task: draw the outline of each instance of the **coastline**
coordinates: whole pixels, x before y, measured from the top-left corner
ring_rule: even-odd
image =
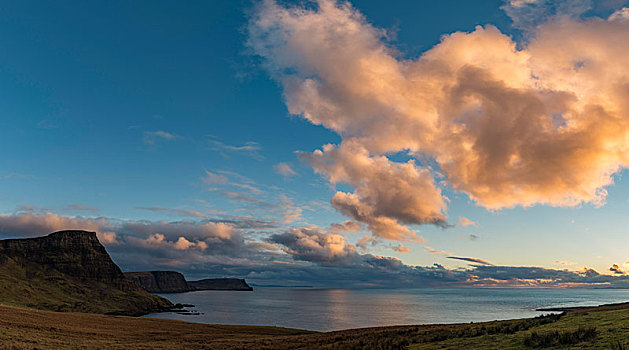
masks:
[[[596,337],[575,343],[571,348],[610,347],[626,338],[626,333],[629,328],[629,303],[603,305],[565,312],[559,315],[522,319],[473,323],[416,325],[363,328],[329,332],[318,332],[280,327],[262,326],[214,325],[153,318],[144,318],[77,313],[63,313],[0,305],[0,345],[4,348],[96,348],[129,349],[151,348],[158,349],[199,349],[209,347],[219,349],[239,348],[248,349],[292,349],[350,347],[371,348],[369,347],[422,349],[443,348],[447,349],[476,348],[522,348],[525,340],[533,333],[574,332],[584,325],[593,327]]]
[[[535,310],[542,308],[609,304],[629,300],[629,291],[593,291],[586,289],[559,290],[555,289],[541,290],[504,289],[496,290],[432,289],[319,289],[313,290],[258,287],[252,294],[246,294],[214,291],[161,295],[174,303],[185,303],[197,305],[193,309],[201,314],[193,317],[177,314],[166,313],[145,316],[212,324],[251,325],[271,325],[312,330],[322,332],[371,327],[381,327],[391,325],[446,324],[532,318],[548,312]]]

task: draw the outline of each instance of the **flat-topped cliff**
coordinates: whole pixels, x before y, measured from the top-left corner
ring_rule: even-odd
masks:
[[[125,277],[131,281],[132,281],[147,291],[153,293],[175,293],[186,292],[190,290],[187,282],[181,273],[173,271],[149,271],[145,272],[130,272],[124,273]]]
[[[126,279],[119,267],[114,263],[94,232],[80,231],[60,231],[41,237],[33,238],[0,240],[0,303],[58,311],[69,311],[137,315],[168,309],[174,307],[168,300],[148,293]]]
[[[191,290],[226,290],[247,291],[251,291],[254,289],[248,285],[244,279],[228,278],[218,278],[216,279],[204,279],[196,281],[189,281],[188,284]]]
[[[228,278],[204,279],[196,281],[186,281],[185,277],[180,273],[175,271],[148,271],[144,272],[127,272],[123,274],[131,281],[135,283],[146,291],[153,293],[176,293],[201,290],[224,290],[247,291],[253,291],[252,287],[248,285],[244,279]]]
[[[52,269],[65,274],[85,280],[95,281],[117,286],[122,289],[134,290],[134,286],[130,285],[122,276],[122,271],[112,260],[97,238],[96,233],[84,231],[60,231],[42,237],[22,239],[14,239],[0,240],[0,258],[9,258],[29,265],[39,265],[48,269]]]

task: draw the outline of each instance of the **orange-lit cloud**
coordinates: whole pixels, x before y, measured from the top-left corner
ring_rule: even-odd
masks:
[[[613,264],[609,269],[609,271],[613,272],[614,274],[618,274],[623,275],[627,273],[627,271],[623,270],[619,265],[615,264]]]
[[[361,226],[357,223],[349,220],[344,221],[346,222],[340,223],[334,223],[330,224],[330,226],[329,231],[333,233],[354,233],[360,230]]]
[[[475,226],[479,225],[475,222],[465,217],[459,217],[458,224],[460,226],[464,226],[462,227],[469,226]]]
[[[423,248],[428,252],[431,254],[440,255],[451,255],[448,253],[444,250],[438,250],[433,248],[429,246],[424,246]]]
[[[0,215],[0,230],[4,232],[13,233],[34,237],[61,230],[87,230],[96,232],[100,241],[107,245],[118,244],[117,235],[113,230],[110,223],[105,218],[99,218],[93,219],[77,217],[68,217],[48,212],[40,214],[26,213],[21,213],[13,215]]]
[[[432,176],[428,170],[417,167],[413,161],[402,163],[391,162],[386,156],[371,156],[360,142],[348,141],[337,147],[328,144],[321,150],[302,154],[302,158],[307,159],[316,171],[324,175],[333,183],[349,183],[356,189],[354,193],[336,192],[331,201],[333,207],[354,220],[365,223],[375,235],[394,240],[410,237],[413,233],[401,224],[415,224],[426,223],[443,224],[445,219],[444,213],[446,205],[440,191],[434,184]]]
[[[353,263],[359,256],[356,250],[356,246],[347,242],[343,236],[336,234],[326,232],[316,226],[307,226],[299,228],[294,228],[282,233],[271,235],[268,242],[280,244],[284,247],[284,251],[295,259],[305,261],[315,262],[324,265],[347,265]]]
[[[392,247],[393,250],[398,252],[401,253],[407,253],[411,252],[411,249],[409,247],[402,244],[398,244],[398,245]]]
[[[445,225],[447,201],[434,178],[443,174],[447,185],[467,195],[479,205],[492,210],[531,205],[574,206],[584,203],[603,205],[614,174],[629,166],[629,30],[629,21],[622,10],[608,18],[576,19],[585,7],[555,8],[555,16],[534,27],[530,40],[519,45],[493,25],[479,26],[471,33],[458,32],[443,36],[441,42],[417,59],[405,59],[385,41],[386,31],[374,27],[348,3],[329,0],[319,0],[314,8],[284,7],[268,0],[259,5],[249,25],[249,45],[264,61],[265,68],[283,85],[286,103],[290,112],[342,135],[342,143],[300,155],[333,184],[343,183],[353,186],[354,192],[336,192],[331,204],[343,214],[368,226],[375,235],[394,240],[406,239],[410,234],[405,225],[431,223]],[[536,11],[538,1],[510,1],[522,17]],[[415,159],[405,162],[394,161],[390,156],[399,152]],[[433,170],[424,159],[434,160],[438,168]]]

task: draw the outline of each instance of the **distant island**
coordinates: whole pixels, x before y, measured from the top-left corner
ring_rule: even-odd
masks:
[[[181,273],[174,271],[147,271],[145,272],[130,272],[124,273],[125,277],[135,283],[146,291],[152,293],[178,293],[205,290],[221,290],[244,291],[252,291],[253,289],[244,279],[230,278],[225,278],[205,279],[194,281],[187,281]]]

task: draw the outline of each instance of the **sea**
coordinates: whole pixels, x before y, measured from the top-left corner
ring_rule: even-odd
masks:
[[[424,289],[313,289],[256,287],[253,292],[239,291],[200,291],[161,295],[174,303],[193,304],[193,314],[160,313],[144,316],[212,324],[265,325],[321,331],[328,331],[366,327],[444,323],[463,323],[533,317],[547,312],[534,311],[539,308],[581,306],[591,306],[629,301],[629,290],[625,289]]]

